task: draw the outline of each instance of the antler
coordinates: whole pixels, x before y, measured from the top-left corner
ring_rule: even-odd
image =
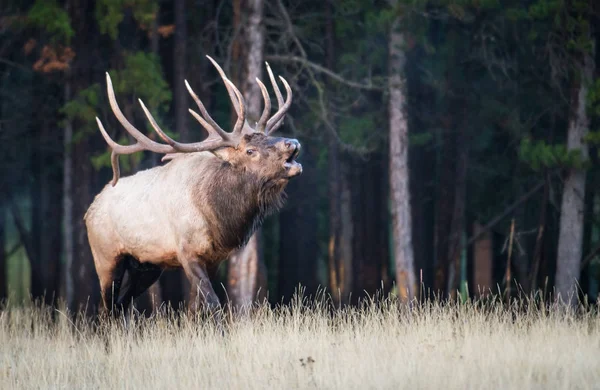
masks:
[[[120,145],[109,136],[98,117],[95,119],[104,138],[112,150],[111,161],[113,172],[112,186],[116,185],[120,175],[118,156],[124,154],[130,154],[144,150],[164,154],[166,158],[170,158],[179,153],[210,151],[224,146],[237,147],[243,135],[258,132],[269,135],[279,128],[283,123],[284,118],[291,105],[292,99],[292,92],[290,86],[284,78],[279,76],[285,87],[287,95],[285,102],[268,63],[266,63],[268,73],[277,97],[279,110],[268,120],[271,109],[271,102],[266,86],[257,78],[256,80],[261,90],[265,105],[260,118],[254,129],[246,122],[246,105],[242,94],[226,76],[223,70],[211,57],[207,56],[219,73],[227,89],[231,101],[238,116],[235,126],[231,132],[226,132],[215,122],[185,79],[185,85],[199,109],[200,115],[189,108],[189,112],[207,131],[209,135],[204,141],[192,143],[183,143],[173,140],[160,128],[152,115],[140,99],[139,102],[152,127],[156,132],[167,144],[158,143],[150,139],[132,125],[124,116],[117,103],[111,79],[108,73],[106,73],[107,91],[111,108],[117,119],[137,142],[132,145]]]
[[[170,138],[159,126],[142,101],[138,100],[143,110],[153,128],[168,145],[156,142],[148,138],[130,123],[123,114],[117,103],[110,75],[106,72],[107,91],[111,108],[117,119],[137,142],[132,145],[121,145],[114,141],[108,134],[99,118],[95,117],[99,128],[105,140],[112,149],[111,158],[113,172],[112,187],[117,184],[120,174],[118,156],[122,154],[130,154],[146,150],[152,152],[164,154],[197,152],[213,150],[226,146],[236,147],[241,137],[241,129],[245,119],[245,109],[242,95],[236,96],[236,105],[239,101],[240,106],[236,111],[241,112],[235,127],[231,133],[227,133],[216,124],[208,114],[197,97],[193,96],[199,105],[200,109],[209,120],[205,120],[193,110],[189,110],[208,132],[209,136],[204,141],[193,143],[180,143]]]
[[[279,76],[286,89],[286,99],[284,104],[283,97],[269,64],[265,62],[269,76],[277,98],[279,109],[269,120],[268,118],[271,108],[271,103],[268,91],[264,84],[257,78],[256,79],[262,93],[265,106],[256,127],[252,128],[247,122],[244,122],[243,133],[248,134],[255,132],[263,132],[268,135],[272,133],[280,127],[283,123],[284,117],[291,105],[293,96],[292,91],[288,83],[283,77]],[[239,118],[240,112],[236,103],[236,97],[241,95],[238,89],[230,82],[222,68],[208,54],[207,57],[215,67],[224,82],[231,100]],[[199,102],[189,87],[188,89],[198,104]],[[206,113],[205,109],[202,114]]]
[[[275,79],[271,69],[268,63],[266,62],[267,71],[272,84],[275,91],[278,103],[279,108],[277,112],[269,119],[266,125],[265,132],[266,134],[270,134],[279,128],[283,123],[284,118],[291,105],[292,101],[292,91],[288,83],[283,77],[279,76],[284,85],[286,89],[286,100],[284,104],[283,98],[280,90]]]

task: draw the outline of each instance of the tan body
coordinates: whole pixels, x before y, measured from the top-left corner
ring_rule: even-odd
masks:
[[[272,73],[267,66],[278,100],[280,109],[269,119],[270,100],[265,86],[258,80],[265,102],[265,110],[253,129],[245,119],[245,103],[242,95],[226,77],[220,67],[211,59],[223,79],[239,117],[232,131],[226,132],[216,124],[187,83],[188,90],[199,107],[201,115],[191,110],[192,115],[205,127],[210,136],[204,141],[184,144],[171,139],[161,129],[141,101],[142,107],[153,128],[167,145],[149,139],[132,125],[124,116],[117,104],[111,80],[107,73],[107,90],[111,107],[118,120],[137,142],[132,145],[119,145],[111,138],[97,117],[100,131],[112,150],[113,179],[96,198],[86,213],[85,220],[105,308],[113,311],[113,306],[126,309],[129,303],[158,279],[165,268],[183,267],[194,292],[211,308],[219,307],[219,301],[209,281],[209,271],[243,245],[268,214],[278,209],[283,204],[283,192],[290,178],[300,175],[303,167],[295,160],[301,147],[297,140],[270,136],[280,126],[291,103],[291,90],[288,83],[280,77],[288,93],[285,103]],[[164,154],[171,160],[165,165],[153,168],[119,180],[118,155],[138,152],[143,150]]]
[[[149,263],[162,267],[176,267],[181,266],[176,254],[186,246],[194,248],[194,255],[207,261],[216,260],[211,247],[212,240],[205,221],[207,216],[203,216],[199,207],[188,207],[194,204],[194,188],[200,187],[207,179],[206,175],[197,174],[206,160],[218,158],[208,153],[202,152],[179,157],[164,166],[139,172],[132,176],[120,179],[118,186],[107,185],[93,202],[85,217],[89,240],[98,270],[112,269],[113,259],[122,254],[129,254],[142,263]]]

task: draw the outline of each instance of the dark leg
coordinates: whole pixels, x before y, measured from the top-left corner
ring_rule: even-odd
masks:
[[[120,293],[117,297],[115,305],[118,309],[115,314],[126,313],[129,306],[133,298],[133,296],[137,282],[137,278],[138,276],[137,272],[129,267],[127,267],[123,279],[121,286]]]
[[[101,282],[101,292],[104,308],[111,316],[114,312],[116,302],[116,297],[118,298],[120,293],[123,279],[126,269],[126,262],[124,259],[120,259],[114,269],[108,275],[110,276]]]
[[[145,263],[141,263],[134,258],[130,257],[127,261],[125,276],[121,285],[121,293],[117,300],[117,305],[122,306],[123,311],[127,310],[131,302],[145,291],[159,278],[162,273],[162,269],[156,265]]]
[[[137,282],[134,289],[133,298],[135,299],[149,288],[152,284],[158,280],[162,273],[162,269],[155,265],[150,265],[142,264],[142,266],[138,269],[137,274]]]
[[[186,275],[191,284],[192,292],[196,297],[192,310],[197,312],[203,305],[209,312],[216,313],[220,308],[220,302],[213,288],[207,273],[206,269],[197,262],[185,262],[184,260],[183,264]]]

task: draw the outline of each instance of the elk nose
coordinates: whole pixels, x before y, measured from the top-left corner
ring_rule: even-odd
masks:
[[[286,140],[284,143],[286,149],[291,149],[292,147],[297,148],[300,146],[299,142],[295,139],[286,139]]]

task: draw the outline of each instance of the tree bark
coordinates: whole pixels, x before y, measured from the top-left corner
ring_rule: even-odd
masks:
[[[72,188],[73,210],[72,218],[74,253],[74,262],[71,271],[73,275],[74,293],[74,299],[71,303],[70,310],[80,310],[87,316],[95,315],[98,305],[100,296],[98,279],[95,270],[94,263],[88,241],[86,227],[83,217],[93,199],[91,192],[93,175],[92,167],[89,159],[90,155],[90,147],[87,138],[70,145],[73,149],[73,176],[76,180]]]
[[[35,148],[39,151],[33,155],[32,168],[34,172],[31,191],[31,204],[32,208],[31,221],[30,244],[33,252],[29,259],[31,267],[31,289],[30,293],[33,300],[38,300],[47,305],[55,306],[59,293],[60,279],[61,230],[56,228],[56,221],[60,219],[62,213],[60,205],[61,201],[61,169],[60,164],[62,147],[60,143],[60,139],[55,136],[52,125],[58,119],[49,115],[42,109],[40,117],[36,117],[36,126],[39,130],[36,141],[39,142]],[[35,83],[44,87],[45,81],[41,79]],[[37,101],[35,106],[44,107],[43,101]],[[42,95],[41,91],[34,96]],[[39,100],[36,96],[35,100]]]
[[[388,286],[387,270],[386,265],[389,258],[389,232],[387,228],[389,221],[389,193],[387,189],[387,181],[388,161],[387,156],[382,153],[370,157],[368,161],[355,161],[351,169],[352,173],[353,205],[354,244],[353,255],[353,276],[352,303],[356,303],[360,299],[374,296],[378,292],[385,293]]]
[[[65,179],[65,230],[69,236],[65,243],[65,249],[69,256],[67,260],[68,272],[68,307],[71,312],[81,311],[87,316],[93,315],[97,311],[100,296],[99,291],[99,285],[90,248],[88,243],[86,227],[83,218],[93,198],[91,190],[93,181],[93,171],[90,159],[91,146],[87,136],[74,143],[73,130],[78,128],[78,123],[68,123],[65,132],[65,149],[68,153],[65,157]],[[70,80],[66,81],[70,89],[69,93],[70,97],[76,96],[78,92],[93,83],[93,69],[91,65],[95,60],[94,55],[94,49],[97,44],[97,31],[92,28],[94,24],[93,15],[93,3],[85,1],[71,0],[68,4],[68,11],[75,33],[73,44],[74,49],[77,55],[71,67]]]
[[[578,302],[577,285],[580,274],[584,226],[584,203],[586,180],[586,173],[584,169],[573,167],[568,170],[563,189],[558,243],[557,266],[555,277],[556,299],[566,304],[573,306]],[[571,100],[571,109],[567,137],[567,151],[579,151],[582,161],[588,160],[588,147],[584,140],[589,130],[589,120],[586,110],[586,103],[588,92],[588,88],[593,79],[595,66],[593,53],[584,53],[582,61],[579,65],[578,80],[574,85]]]
[[[538,276],[542,255],[544,238],[544,234],[546,229],[546,218],[549,193],[549,182],[547,178],[544,183],[544,190],[542,200],[540,204],[540,208],[538,222],[538,227],[534,249],[532,263],[532,268],[530,274],[530,279],[529,283],[531,291],[535,292],[538,288]]]
[[[464,248],[462,239],[465,229],[465,212],[466,192],[468,164],[468,141],[466,138],[466,124],[461,124],[459,128],[456,140],[457,160],[454,193],[454,202],[449,239],[448,256],[447,263],[451,265],[451,270],[448,291],[453,297],[458,289],[461,278],[460,273],[460,265],[462,253]]]
[[[488,231],[483,231],[482,225],[474,221],[473,232],[474,235],[481,236],[473,244],[473,279],[471,284],[472,288],[472,293],[479,297],[486,296],[492,293],[493,283],[493,270],[492,266],[493,262],[493,247],[492,234]]]
[[[0,194],[0,309],[3,303],[8,296],[7,280],[6,271],[6,259],[7,255],[6,248],[6,218],[4,206],[4,202],[1,202],[2,198],[2,194]]]
[[[263,22],[264,0],[249,0],[241,2],[240,34],[236,39],[244,39],[246,44],[242,62],[245,66],[245,71],[239,80],[247,107],[247,118],[249,123],[255,123],[261,115],[262,94],[255,78],[263,79],[262,75],[264,52],[264,44],[265,36]],[[256,231],[249,240],[245,247],[232,256],[229,263],[228,286],[228,294],[234,307],[243,310],[247,309],[255,299],[259,299],[256,293],[266,294],[266,268],[263,263],[261,247],[262,243],[260,231]]]
[[[64,232],[63,235],[63,248],[65,261],[64,265],[65,269],[65,296],[68,307],[72,308],[75,304],[75,295],[73,275],[72,269],[73,269],[74,252],[73,235],[74,230],[73,223],[73,200],[72,196],[73,188],[73,162],[71,145],[73,137],[73,130],[72,121],[68,119],[65,122],[63,141],[63,214],[62,219]],[[68,72],[65,80],[64,95],[65,101],[69,101],[72,97],[72,90],[70,76]]]
[[[437,186],[435,206],[435,217],[434,236],[435,258],[434,291],[437,294],[446,294],[448,286],[449,276],[448,277],[449,268],[448,257],[450,230],[451,225],[454,199],[453,185],[456,172],[454,160],[455,152],[455,147],[454,136],[451,132],[450,123],[446,123],[442,131],[440,143],[442,143],[441,150],[439,153],[436,170],[437,172]]]
[[[0,309],[4,301],[8,298],[7,261],[8,256],[6,246],[7,241],[6,230],[6,226],[7,218],[5,193],[4,195],[0,190]],[[0,187],[7,188],[7,181],[5,177],[0,177]],[[0,117],[4,117],[4,105],[2,101],[0,101]],[[0,120],[0,132],[6,131],[2,122]]]
[[[408,120],[406,112],[406,90],[403,86],[403,78],[406,59],[404,34],[400,30],[401,22],[400,18],[396,18],[392,24],[389,39],[389,135],[390,193],[392,221],[393,251],[396,268],[396,281],[400,300],[406,303],[414,298],[416,290],[412,241],[412,224],[409,185],[408,152]]]
[[[61,230],[56,228],[56,221],[60,220],[62,210],[60,206],[62,197],[61,188],[62,171],[60,167],[60,156],[62,152],[62,147],[53,133],[54,128],[48,124],[42,124],[41,143],[42,147],[40,153],[41,160],[40,193],[40,218],[38,222],[40,226],[39,247],[39,260],[40,274],[42,279],[44,303],[47,305],[56,306],[60,288],[60,255],[62,247],[61,242]]]
[[[174,51],[173,55],[174,65],[173,71],[174,99],[175,129],[180,138],[184,142],[189,141],[187,93],[184,83],[186,76],[186,62],[187,28],[185,0],[174,0],[175,28],[174,41]]]
[[[338,274],[341,278],[338,281],[340,296],[340,300],[348,303],[352,292],[353,282],[354,254],[353,249],[354,233],[354,222],[352,210],[353,194],[350,178],[351,161],[344,161],[341,166],[340,195],[340,209],[341,223],[339,245],[339,267]]]
[[[338,141],[334,134],[328,133],[327,140],[328,144],[329,224],[328,259],[329,286],[335,303],[347,303],[353,284],[353,239],[352,197],[351,186],[347,165],[351,163],[344,160],[338,145]],[[327,68],[333,71],[336,67],[336,55],[335,48],[336,44],[335,27],[335,21],[332,2],[327,1],[326,6],[326,21],[325,30]],[[332,117],[331,122],[336,121]]]

